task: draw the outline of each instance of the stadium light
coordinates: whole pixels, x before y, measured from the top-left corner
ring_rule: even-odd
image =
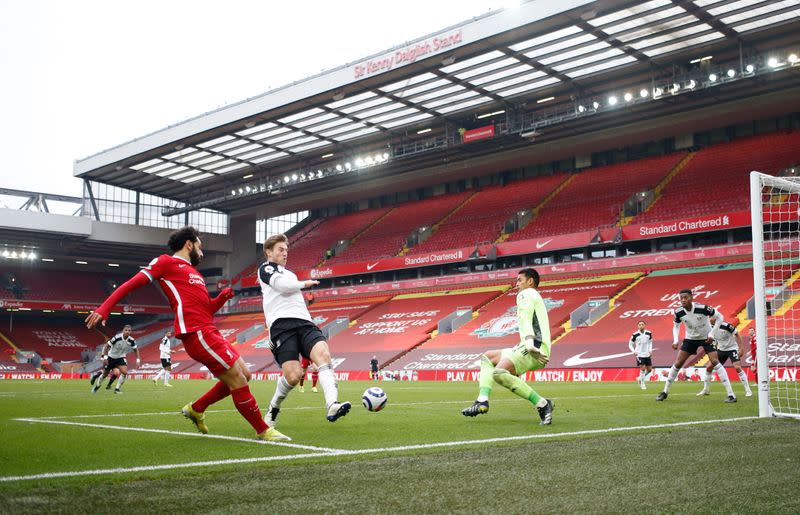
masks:
[[[321,158],[324,159],[329,158],[334,156],[334,153],[327,153],[329,154],[322,155]]]
[[[322,170],[318,170],[317,173],[317,177],[320,178],[324,175],[323,174]]]
[[[231,191],[231,195],[234,196],[236,195],[236,193],[235,189],[232,189]]]
[[[608,104],[612,106],[616,105],[618,101],[617,97],[612,95],[608,99]]]
[[[797,63],[798,61],[798,56],[795,54],[793,53],[788,56],[788,62],[793,65]]]
[[[505,110],[499,110],[493,112],[481,114],[482,115],[476,115],[477,120],[478,119],[482,119],[506,113],[505,112]]]
[[[600,104],[596,101],[594,101],[592,105],[595,110],[599,108],[600,106]]]
[[[417,131],[417,134],[424,134],[432,131],[432,128],[426,128]]]
[[[296,181],[298,180],[298,176],[296,173],[294,175],[293,173],[291,177],[292,181]]]
[[[641,89],[640,92],[640,97],[643,98],[647,98],[649,95],[649,91],[646,89]]]
[[[350,162],[346,162],[344,166],[347,171],[350,171],[352,168],[352,166]]]
[[[709,75],[709,81],[713,83],[716,82],[718,77],[717,76],[715,73],[713,73]]]
[[[26,259],[28,255],[27,256],[27,252],[23,250],[19,253],[19,257],[22,259]]]
[[[34,260],[38,257],[37,256],[34,252],[30,252],[28,256],[28,257],[30,260]]]
[[[244,181],[245,180],[253,177],[253,174],[250,174],[243,176]]]
[[[375,161],[374,160],[372,156],[367,156],[364,161],[368,165],[373,165]]]
[[[733,78],[735,75],[735,70],[733,69],[728,69],[727,71],[727,75],[729,78]]]
[[[384,160],[388,160],[389,158],[390,157],[388,152],[384,152],[383,155]]]
[[[697,64],[705,61],[710,60],[714,57],[710,55],[708,56],[706,56],[692,60],[691,59],[690,64]]]
[[[673,95],[677,93],[680,89],[681,87],[679,83],[673,83],[672,87],[671,92]]]
[[[657,87],[654,89],[653,96],[655,98],[659,98],[663,93],[663,89],[659,87]]]
[[[291,180],[289,176],[287,175],[288,176],[284,176],[284,183],[287,183],[291,181],[289,180]]]
[[[248,185],[246,187],[245,185],[245,190],[248,194],[251,190],[251,189],[249,185]]]
[[[778,67],[780,63],[779,62],[776,57],[772,57],[768,59],[767,63],[769,67],[774,68]]]
[[[538,104],[539,104],[551,101],[555,99],[554,95],[549,97],[543,98],[536,101],[537,103]]]
[[[692,90],[696,87],[697,84],[695,80],[693,79],[689,81],[688,86],[689,89]]]
[[[111,267],[119,267],[120,265],[116,263],[108,263],[108,266]]]
[[[632,101],[633,97],[633,96],[630,92],[626,92],[624,95],[624,99],[627,103],[628,102]]]
[[[54,262],[54,260],[50,258],[42,258],[41,261],[46,262]]]
[[[77,260],[74,262],[77,264],[84,265],[89,264],[85,261]]]
[[[578,105],[577,109],[579,113],[581,113],[585,112],[586,109],[585,108],[583,105]]]
[[[753,73],[755,70],[755,68],[753,64],[748,64],[745,68],[746,72],[749,73]]]
[[[356,157],[355,163],[357,167],[361,167],[365,164],[363,159],[359,157],[357,159]]]
[[[10,256],[12,259],[16,259],[18,256],[17,257],[17,253],[16,251],[12,251]]]
[[[343,169],[343,168],[341,164],[337,164],[335,168],[337,172],[338,170],[340,173]]]
[[[10,254],[8,250],[7,249],[3,251],[2,256],[6,258],[10,257]]]

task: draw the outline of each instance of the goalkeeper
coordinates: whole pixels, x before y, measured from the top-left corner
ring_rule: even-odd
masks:
[[[488,351],[481,356],[479,381],[480,389],[478,398],[472,405],[461,412],[464,416],[472,417],[489,412],[489,396],[495,383],[509,389],[512,393],[529,401],[537,410],[541,420],[540,425],[549,425],[552,420],[553,402],[541,396],[519,377],[526,372],[543,368],[548,363],[550,355],[550,330],[547,311],[543,299],[536,289],[539,284],[539,274],[533,268],[525,268],[519,272],[516,283],[517,291],[517,316],[521,342],[512,348]]]

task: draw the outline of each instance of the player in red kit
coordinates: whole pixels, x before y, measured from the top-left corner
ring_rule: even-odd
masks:
[[[185,405],[181,412],[195,424],[200,433],[209,433],[204,418],[206,408],[230,395],[236,408],[255,430],[258,439],[269,441],[287,441],[291,439],[268,425],[263,419],[256,400],[251,393],[248,385],[251,375],[246,364],[213,324],[213,316],[234,294],[231,288],[225,288],[215,299],[209,296],[203,276],[195,268],[203,258],[202,245],[198,231],[193,227],[184,227],[170,235],[168,245],[173,255],[164,254],[152,260],[147,266],[125,283],[118,287],[106,301],[86,318],[86,326],[91,329],[99,323],[105,324],[111,310],[118,302],[133,291],[156,280],[167,297],[175,316],[173,334],[183,342],[185,350],[191,358],[205,365],[219,381],[196,402]]]
[[[317,393],[317,385],[319,377],[318,369],[314,363],[309,359],[301,356],[301,360],[300,360],[302,369],[303,369],[299,384],[299,390],[302,394],[305,390],[304,387],[304,383],[307,373],[308,369],[311,368],[312,390],[313,393]]]

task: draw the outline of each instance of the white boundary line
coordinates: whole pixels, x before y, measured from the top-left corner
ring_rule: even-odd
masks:
[[[209,467],[232,464],[252,463],[334,456],[342,456],[400,452],[409,450],[430,449],[503,442],[547,439],[571,436],[577,436],[676,427],[682,427],[757,419],[758,417],[751,416],[722,419],[681,422],[641,426],[619,427],[557,433],[551,433],[448,442],[355,450],[343,450],[327,449],[323,452],[278,456],[183,463],[122,468],[46,473],[32,475],[0,477],[0,482],[7,482],[85,476],[115,474],[188,468]],[[193,433],[179,433],[161,430],[138,428],[130,428],[58,421],[49,421],[49,423],[60,423],[64,424],[174,434],[185,434],[193,436],[212,437],[212,435],[204,435]],[[243,438],[217,436],[217,438],[252,441]],[[18,421],[37,422],[45,422],[37,419],[13,419]],[[293,444],[281,444],[286,447]]]
[[[217,439],[244,442],[254,444],[279,446],[325,453],[336,453],[341,450],[335,449],[282,442],[273,442],[258,440],[253,438],[249,438],[209,434],[204,434],[196,432],[171,431],[162,429],[119,426],[101,424],[95,424],[54,420],[44,420],[33,418],[14,418],[13,421],[35,423],[57,424],[106,429],[112,429],[128,431],[154,433]]]

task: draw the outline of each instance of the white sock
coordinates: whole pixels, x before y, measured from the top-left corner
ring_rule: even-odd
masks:
[[[158,381],[163,375],[165,371],[166,370],[162,369],[151,379],[154,381]]]
[[[751,390],[747,376],[747,373],[743,370],[742,370],[737,373],[740,379],[740,380],[746,393],[751,391]]]
[[[117,383],[116,390],[120,390],[126,379],[127,375],[128,374],[122,374],[119,378]]]
[[[480,402],[485,402],[489,400],[489,398],[487,395],[483,394],[482,394],[477,397],[477,401]]]
[[[726,390],[728,396],[735,396],[726,371],[724,367],[720,362],[714,368],[718,375]]]
[[[638,379],[640,383],[644,383],[646,374],[646,371],[644,370],[640,370],[640,374]]]
[[[162,369],[164,380],[164,384],[168,384],[170,379],[171,374],[170,373],[169,371]]]
[[[704,389],[706,390],[710,390],[710,385],[712,377],[713,372],[706,369],[706,371],[704,379]]]
[[[663,391],[668,394],[670,388],[677,377],[679,370],[673,365],[670,369]]]
[[[281,376],[278,381],[276,386],[276,390],[271,401],[270,402],[270,406],[274,407],[279,408],[282,402],[288,395],[294,387],[286,380],[284,376]]]
[[[338,387],[336,382],[331,364],[330,363],[319,366],[318,372],[319,377],[318,381],[323,391],[327,408],[332,404],[338,402]]]

